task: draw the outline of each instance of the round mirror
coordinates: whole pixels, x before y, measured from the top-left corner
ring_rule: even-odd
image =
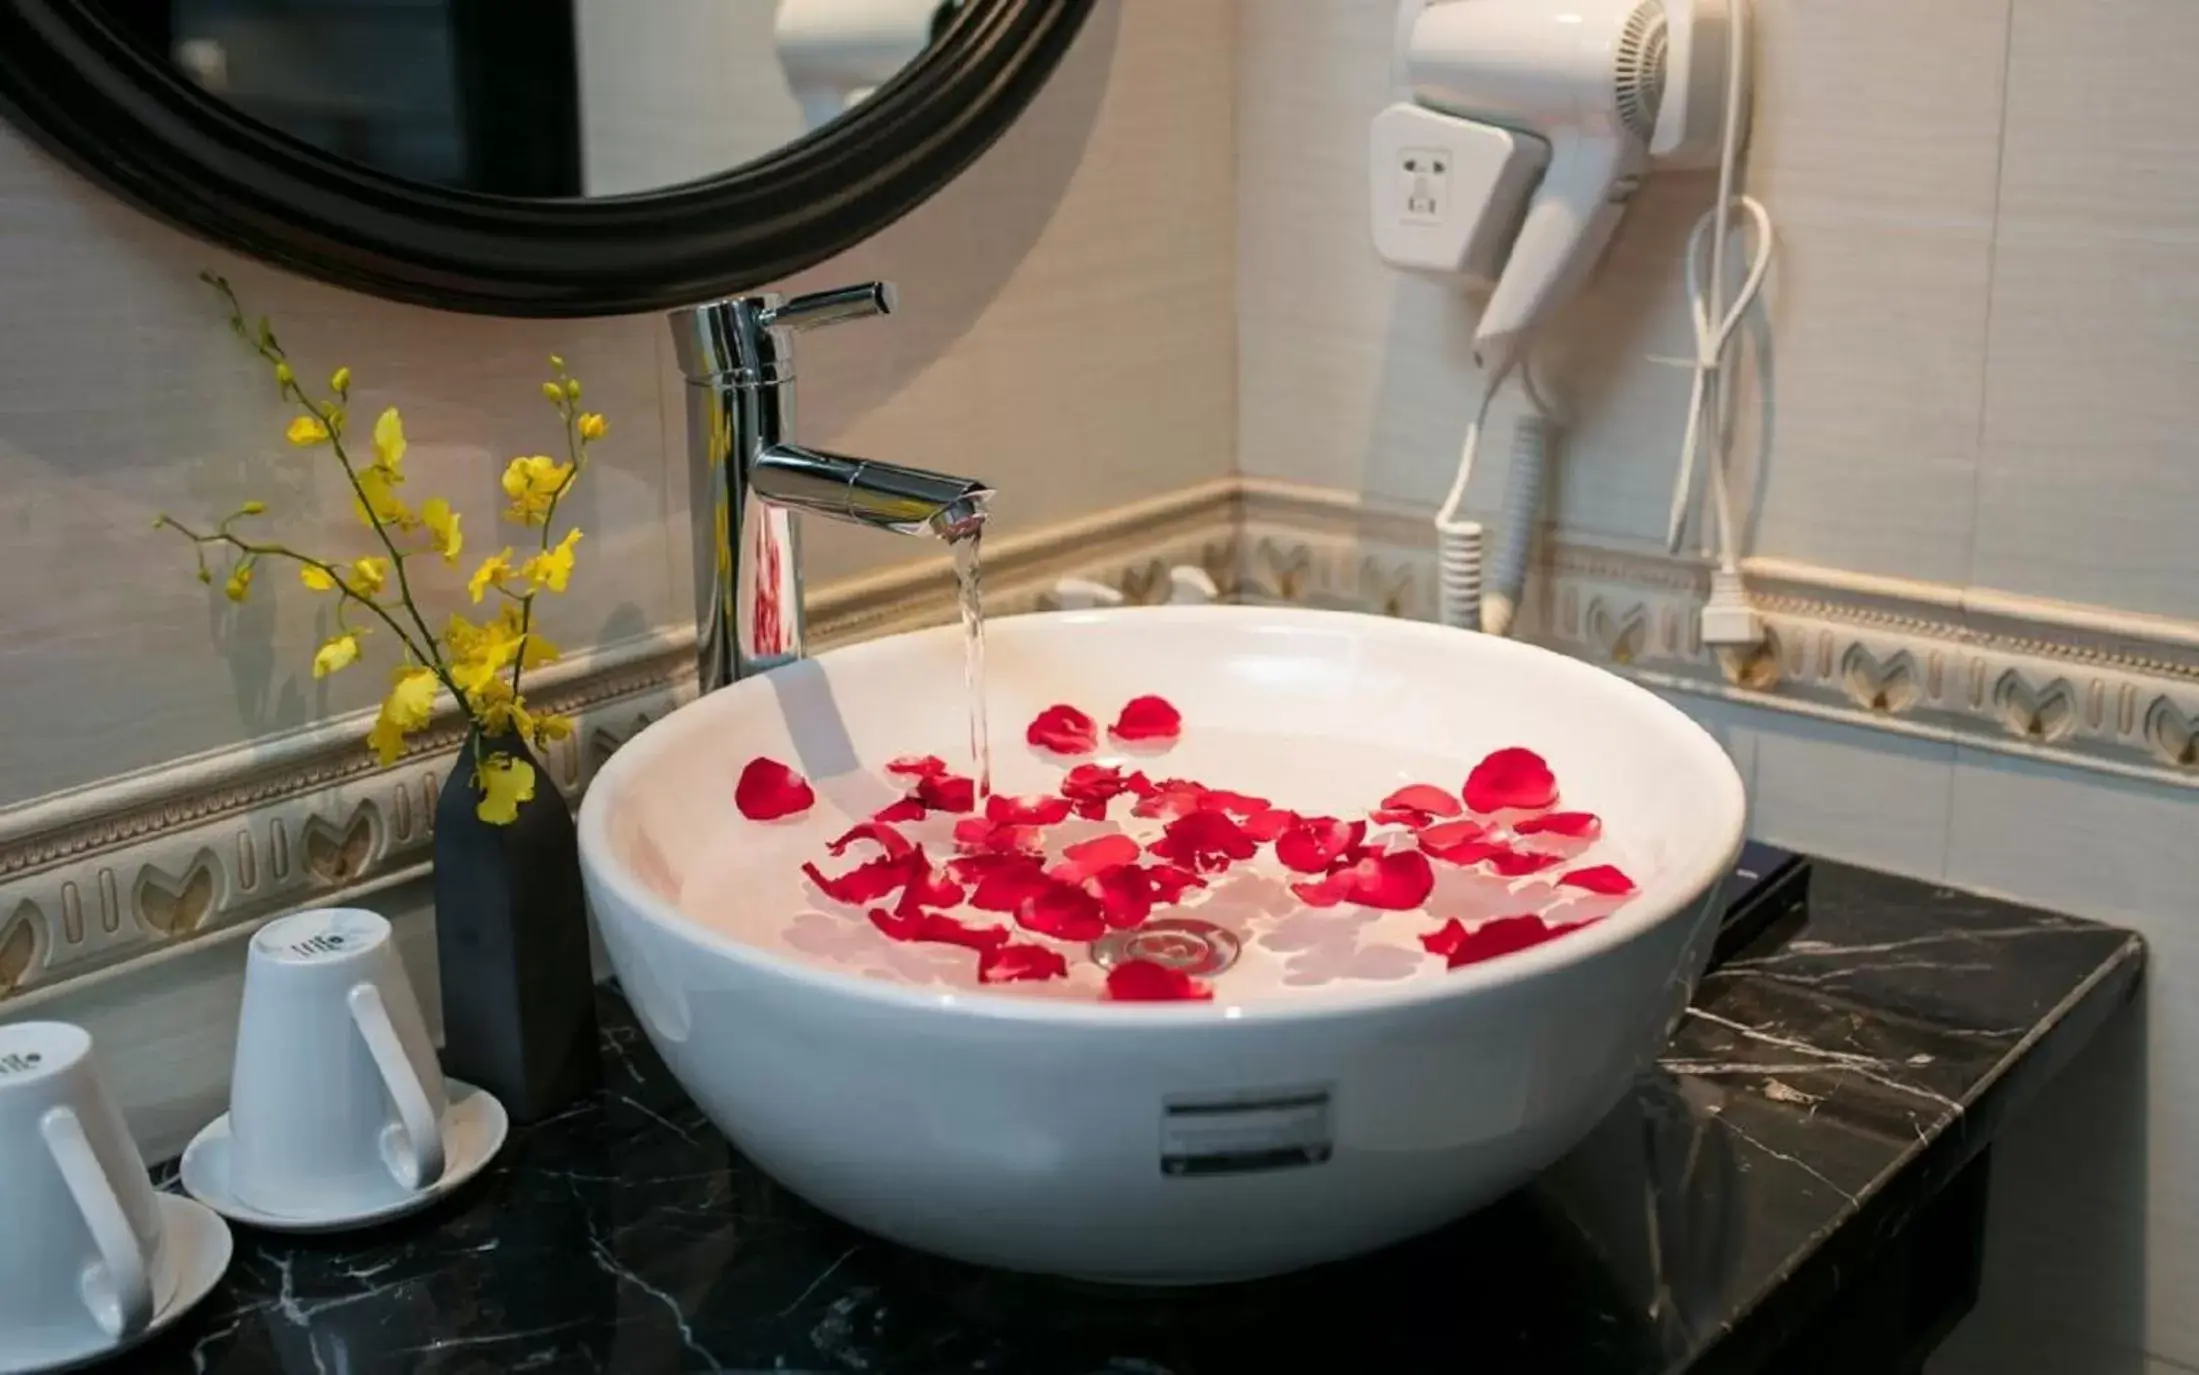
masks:
[[[996,138],[1050,73],[1092,0],[357,0],[0,0],[0,110],[88,175],[156,214],[211,239],[329,280],[421,304],[506,314],[599,314],[665,307],[750,288],[825,258],[878,230],[934,192]]]

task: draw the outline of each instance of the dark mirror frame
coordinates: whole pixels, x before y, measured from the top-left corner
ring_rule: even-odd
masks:
[[[297,272],[383,297],[442,308],[506,316],[586,316],[657,310],[747,290],[817,263],[878,232],[939,190],[1001,135],[1043,85],[1074,38],[1094,0],[969,0],[924,55],[846,115],[770,155],[718,177],[650,192],[594,199],[524,200],[412,182],[321,152],[232,108],[107,26],[78,0],[0,0],[0,114],[92,181],[151,214],[198,236]]]

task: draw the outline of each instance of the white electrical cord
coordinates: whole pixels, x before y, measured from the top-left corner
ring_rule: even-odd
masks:
[[[1484,529],[1480,522],[1463,518],[1461,510],[1487,416],[1511,367],[1509,359],[1489,380],[1472,423],[1466,431],[1454,481],[1434,521],[1438,539],[1438,619],[1442,624],[1466,630],[1482,630],[1484,615],[1482,582]]]
[[[1709,601],[1702,614],[1703,639],[1711,645],[1744,646],[1761,642],[1764,628],[1748,601],[1739,566],[1740,552],[1727,472],[1731,391],[1725,372],[1729,348],[1741,322],[1759,294],[1772,261],[1773,229],[1767,209],[1752,197],[1736,194],[1748,46],[1745,28],[1746,5],[1734,5],[1729,17],[1726,104],[1716,205],[1691,230],[1686,255],[1686,282],[1696,342],[1689,415],[1668,522],[1668,548],[1676,553],[1682,544],[1699,456],[1708,448],[1707,483],[1717,558]],[[1730,303],[1724,299],[1730,233],[1736,209],[1747,219],[1753,232],[1744,278]]]
[[[1552,423],[1538,401],[1535,409],[1521,416],[1515,424],[1504,511],[1492,571],[1484,592],[1480,627],[1488,633],[1501,636],[1510,634],[1525,587],[1533,542],[1545,489]],[[1523,369],[1522,378],[1526,383],[1532,375]]]

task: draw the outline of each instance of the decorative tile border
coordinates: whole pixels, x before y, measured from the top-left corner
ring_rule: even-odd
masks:
[[[435,800],[464,736],[455,715],[416,736],[408,756],[389,769],[380,768],[363,744],[372,713],[361,713],[0,811],[0,1002],[12,1015],[47,1000],[75,980],[308,905],[350,902],[428,872]],[[1234,483],[1193,489],[994,546],[987,551],[989,599],[1000,612],[1036,609],[1058,577],[1099,575],[1134,588],[1154,569],[1189,560],[1227,565]],[[536,679],[541,704],[575,717],[576,733],[544,753],[545,771],[574,800],[616,745],[693,695],[692,631],[622,643],[556,665]],[[811,633],[817,647],[942,621],[953,616],[951,563],[943,559],[823,590],[811,599]]]
[[[67,981],[188,940],[255,922],[310,903],[344,903],[426,872],[436,798],[464,737],[462,722],[450,715],[414,737],[409,755],[387,770],[379,766],[362,743],[372,714],[366,712],[0,812],[0,999],[46,993]],[[575,719],[576,733],[543,752],[544,772],[560,789],[573,797],[616,745],[677,704],[692,689],[692,648],[661,637],[619,645],[558,665],[540,678],[540,702]]]
[[[1657,687],[2020,755],[2173,786],[2199,787],[2199,625],[1760,559],[1745,569],[1771,635],[1760,651],[1724,658],[1699,643],[1695,621],[1709,582],[1699,561],[1559,540],[1544,548],[1521,618],[1521,635]],[[419,736],[413,754],[385,771],[365,753],[360,715],[0,811],[0,1002],[40,1003],[73,980],[310,903],[346,902],[427,872],[434,798],[462,737],[455,719]],[[1135,604],[1167,600],[1172,567],[1202,567],[1229,600],[1312,605],[1413,617],[1433,615],[1434,562],[1423,513],[1324,490],[1227,479],[987,547],[988,609],[999,615],[1044,608],[1062,577],[1103,581]],[[579,729],[543,761],[558,786],[575,798],[611,749],[692,694],[692,636],[669,633],[580,656],[543,676],[544,700],[575,716]],[[951,619],[949,562],[938,559],[816,591],[810,604],[816,648]]]
[[[1696,623],[1708,592],[1708,566],[1697,559],[1553,540],[1541,551],[1518,631],[1522,637],[1604,665],[1651,686],[2036,759],[2170,786],[2199,787],[2199,624],[1974,589],[1871,576],[1774,559],[1749,559],[1743,574],[1770,633],[1764,646],[1741,655],[1704,647]],[[1424,513],[1364,503],[1347,494],[1246,482],[1238,496],[1246,594],[1419,616],[1432,616],[1436,569]]]

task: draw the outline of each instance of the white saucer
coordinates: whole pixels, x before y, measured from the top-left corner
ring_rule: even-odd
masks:
[[[236,1197],[230,1187],[230,1117],[225,1112],[194,1137],[181,1158],[181,1185],[195,1198],[231,1221],[269,1231],[304,1234],[353,1230],[398,1218],[429,1207],[466,1183],[485,1167],[505,1142],[509,1124],[505,1109],[492,1094],[457,1080],[447,1080],[450,1104],[443,1120],[446,1167],[440,1180],[424,1189],[369,1205],[307,1216],[267,1214]]]
[[[162,1219],[165,1257],[173,1275],[173,1288],[166,1302],[158,1308],[145,1329],[119,1341],[109,1341],[71,1353],[43,1353],[33,1365],[10,1364],[13,1358],[0,1351],[0,1375],[50,1375],[104,1362],[159,1335],[206,1296],[223,1277],[232,1256],[232,1237],[223,1220],[199,1202],[169,1194],[155,1195]]]

